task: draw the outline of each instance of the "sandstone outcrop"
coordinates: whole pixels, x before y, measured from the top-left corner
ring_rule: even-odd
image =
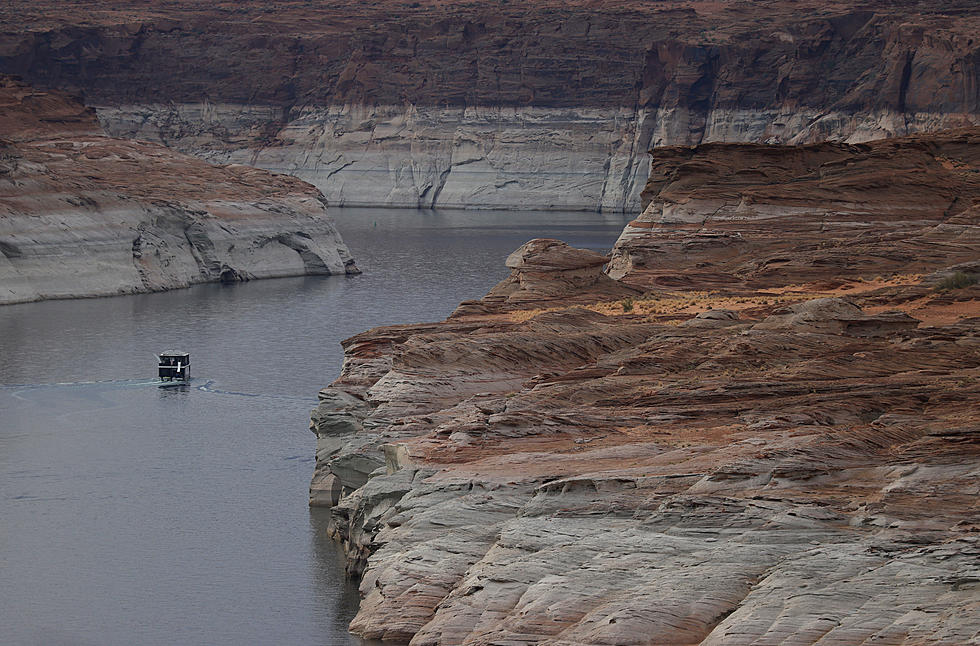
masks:
[[[117,0],[95,7],[48,1],[13,0],[0,10],[0,71],[21,74],[38,86],[83,92],[111,134],[157,141],[214,161],[242,163],[293,174],[316,185],[334,205],[365,205],[638,210],[651,147],[716,142],[814,143],[828,139],[855,142],[980,123],[980,10],[974,1],[863,3],[769,0],[758,2],[614,2],[594,0],[481,3],[306,1],[205,3],[182,0],[150,6]]]
[[[217,167],[155,144],[108,137],[102,133],[93,111],[63,93],[38,91],[10,78],[0,80],[0,304],[54,298],[109,295],[170,289],[205,282],[233,282],[258,278],[313,274],[356,273],[354,262],[326,213],[324,197],[313,187],[295,179],[247,167]]]
[[[377,328],[347,340],[341,377],[325,390],[311,423],[319,442],[312,502],[331,507],[331,533],[344,545],[351,573],[360,574],[363,603],[351,627],[358,634],[416,645],[539,644],[962,644],[976,642],[980,515],[976,504],[980,471],[980,286],[943,287],[942,279],[974,265],[980,240],[974,133],[961,133],[863,146],[697,148],[657,158],[646,218],[628,228],[619,247],[621,281],[595,280],[604,258],[548,240],[532,240],[506,261],[514,273],[481,302],[464,305],[445,322]],[[754,215],[735,217],[750,191]]]
[[[589,250],[573,248],[561,241],[552,239],[533,239],[506,258],[505,264],[511,271],[511,276],[494,287],[482,300],[463,302],[454,314],[459,315],[527,308],[528,303],[537,306],[558,302],[566,304],[593,302],[597,299],[612,300],[639,295],[643,291],[622,284],[609,278],[603,271],[610,258]]]
[[[976,260],[978,251],[973,235],[980,207],[980,129],[968,128],[927,136],[916,136],[856,144],[824,143],[799,147],[740,144],[708,144],[696,147],[670,147],[654,150],[651,175],[644,190],[645,210],[625,228],[613,251],[609,275],[630,282],[668,287],[690,285],[750,290],[778,280],[788,284],[820,280],[832,281],[846,275],[872,277],[893,272],[926,273],[939,266]],[[688,267],[687,258],[697,256],[698,267]]]

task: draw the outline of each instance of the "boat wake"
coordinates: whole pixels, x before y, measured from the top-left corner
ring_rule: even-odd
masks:
[[[208,380],[204,383],[195,387],[197,390],[214,394],[261,398],[267,398],[281,400],[291,400],[315,403],[315,397],[309,397],[269,394],[270,393],[250,393],[246,392],[225,390],[214,387],[214,380]]]
[[[216,388],[216,381],[212,379],[194,378],[184,381],[162,381],[154,379],[133,379],[40,383],[0,384],[0,392],[7,391],[13,391],[11,396],[16,397],[23,391],[33,391],[45,389],[84,387],[115,389],[142,388],[155,387],[171,389],[188,390],[192,389],[212,394],[221,395],[284,400],[302,401],[315,404],[316,400],[315,396],[297,396],[262,393],[254,393]]]
[[[107,386],[130,387],[143,387],[161,384],[160,380],[154,379],[127,379],[125,380],[101,380],[66,382],[40,383],[0,384],[0,391],[5,390],[16,390],[33,389],[54,388],[78,386]]]

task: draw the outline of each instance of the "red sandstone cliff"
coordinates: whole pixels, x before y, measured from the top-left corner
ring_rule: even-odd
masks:
[[[391,103],[564,107],[637,105],[690,110],[694,128],[708,111],[778,109],[782,107],[970,115],[978,113],[978,9],[975,3],[878,2],[855,9],[849,3],[803,2],[626,2],[587,1],[472,4],[437,2],[324,3],[285,1],[271,7],[261,2],[174,2],[44,3],[16,0],[2,14],[0,70],[23,74],[37,84],[85,91],[87,100],[100,104],[199,101],[270,104],[289,109],[312,103]]]
[[[21,74],[38,85],[82,92],[112,133],[158,140],[205,157],[287,171],[316,184],[334,204],[634,209],[647,174],[646,151],[653,145],[688,145],[711,141],[778,142],[858,141],[975,124],[980,118],[980,13],[975,2],[876,2],[856,8],[849,3],[772,0],[760,2],[609,2],[597,0],[480,3],[412,2],[266,2],[51,3],[16,0],[0,13],[0,70]]]

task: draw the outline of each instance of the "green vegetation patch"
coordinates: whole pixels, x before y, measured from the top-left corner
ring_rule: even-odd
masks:
[[[958,271],[939,282],[936,288],[939,291],[948,291],[956,289],[960,289],[974,285],[980,282],[980,274],[967,273]]]

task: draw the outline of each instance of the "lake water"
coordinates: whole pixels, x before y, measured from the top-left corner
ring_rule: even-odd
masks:
[[[443,319],[462,300],[480,297],[506,274],[504,257],[531,237],[556,237],[580,247],[608,250],[626,222],[625,215],[340,209],[332,213],[364,274],[356,277],[317,277],[261,281],[227,286],[208,285],[161,294],[0,306],[0,642],[6,646],[226,644],[358,645],[345,629],[357,608],[356,590],[345,579],[338,547],[323,536],[324,512],[306,507],[315,440],[307,425],[317,392],[340,373],[342,339],[378,325]],[[175,347],[191,353],[193,382],[184,388],[159,388],[154,381],[155,352]]]

